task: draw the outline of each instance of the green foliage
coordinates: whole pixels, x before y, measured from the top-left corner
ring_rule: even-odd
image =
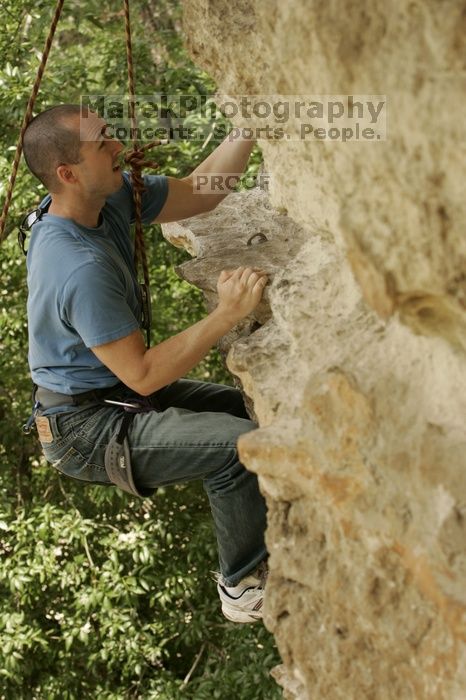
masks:
[[[0,453],[0,700],[127,700],[167,700],[230,697],[239,700],[273,700],[281,695],[268,673],[278,659],[272,639],[263,626],[236,626],[223,620],[210,571],[216,567],[216,549],[208,503],[199,483],[160,490],[152,500],[135,500],[111,488],[88,486],[63,478],[43,461],[36,439],[22,435],[21,428],[30,411],[30,383],[27,366],[26,277],[24,259],[15,242],[15,225],[23,213],[34,207],[45,192],[22,165],[19,172],[8,224],[9,237],[0,249],[0,351],[0,419],[2,427]],[[82,93],[117,94],[126,92],[126,62],[120,0],[67,0],[38,98],[36,112],[59,102],[78,102]],[[48,0],[1,0],[3,31],[0,36],[0,117],[2,121],[0,160],[0,197],[3,201],[18,133],[54,8]],[[180,8],[167,0],[132,0],[132,19],[137,88],[144,94],[155,92],[210,94],[215,88],[210,79],[186,58],[180,31]],[[154,320],[154,344],[199,320],[206,313],[200,292],[177,278],[173,268],[189,256],[165,243],[157,226],[146,231],[151,244]],[[212,138],[208,143],[177,142],[157,152],[161,171],[181,178],[202,161],[217,144]],[[230,383],[215,350],[189,375],[206,380]],[[247,171],[253,174],[261,159],[256,148]]]
[[[44,467],[35,469],[32,498],[27,508],[0,508],[0,550],[3,558],[0,573],[0,596],[4,603],[0,615],[0,685],[4,698],[168,698],[206,698],[226,689],[236,698],[274,698],[274,687],[266,673],[276,659],[265,628],[239,629],[221,619],[208,572],[216,555],[211,524],[205,513],[205,501],[200,486],[182,486],[158,492],[157,498],[142,502],[102,487],[70,485]],[[200,659],[188,683],[182,685],[199,653]],[[46,478],[48,485],[45,499],[40,488]]]

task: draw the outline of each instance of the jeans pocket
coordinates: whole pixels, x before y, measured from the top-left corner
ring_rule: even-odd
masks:
[[[75,410],[71,412],[61,413],[55,415],[57,431],[61,439],[70,436],[76,436],[82,433],[85,434],[87,425],[91,425],[99,419],[101,408],[94,406],[86,406],[86,407]]]
[[[70,446],[59,459],[50,459],[45,450],[44,451],[45,456],[55,469],[67,476],[78,480],[104,484],[109,483],[105,468],[91,462],[73,446]]]

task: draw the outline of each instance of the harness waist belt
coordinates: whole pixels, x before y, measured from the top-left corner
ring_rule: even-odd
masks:
[[[137,397],[124,402],[117,402],[124,409],[120,426],[107,444],[104,457],[104,466],[110,482],[130,494],[144,498],[153,494],[156,489],[137,486],[134,481],[128,437],[128,431],[137,413],[162,410],[157,400],[152,396],[153,405],[144,397]],[[76,406],[94,403],[100,403],[108,396],[124,389],[125,385],[120,382],[113,386],[73,395],[67,395],[36,386],[34,393],[34,400],[46,409],[58,406],[69,405]],[[36,414],[34,410],[30,420],[34,420]]]
[[[88,403],[97,403],[101,401],[116,390],[123,388],[125,386],[119,382],[113,386],[72,395],[65,394],[49,390],[43,387],[37,386],[34,396],[35,400],[39,402],[44,409],[47,409],[66,405],[77,406]]]

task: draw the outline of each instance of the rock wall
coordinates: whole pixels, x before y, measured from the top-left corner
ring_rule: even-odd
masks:
[[[289,0],[279,3],[274,0],[184,0],[184,23],[187,45],[194,59],[216,79],[220,93],[231,95],[387,95],[388,131],[386,141],[346,142],[260,139],[271,195],[261,192],[231,194],[213,213],[165,229],[166,235],[198,255],[180,273],[206,290],[208,304],[214,303],[216,274],[223,267],[253,262],[270,271],[271,281],[258,312],[224,341],[228,365],[249,397],[260,428],[240,439],[240,454],[246,465],[257,473],[269,507],[268,541],[271,571],[266,600],[266,625],[275,635],[284,664],[274,672],[287,698],[322,700],[356,699],[465,700],[466,691],[466,284],[464,104],[466,10],[461,0],[398,3],[379,0]],[[246,243],[256,230],[268,238]],[[237,117],[237,126],[255,124]],[[298,134],[299,122],[288,126]]]

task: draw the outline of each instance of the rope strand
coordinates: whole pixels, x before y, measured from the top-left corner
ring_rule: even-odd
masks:
[[[129,0],[124,0],[126,47],[128,76],[129,102],[129,112],[131,124],[130,134],[133,146],[133,150],[129,152],[125,160],[131,165],[135,212],[135,243],[134,256],[136,271],[141,265],[143,274],[144,284],[149,285],[149,273],[141,219],[141,199],[144,188],[142,173],[142,168],[144,164],[144,148],[138,147],[137,130],[137,124],[135,106],[134,69],[133,64]]]
[[[58,0],[48,36],[46,40],[41,60],[36,76],[35,80],[23,120],[18,140],[13,164],[2,213],[0,219],[0,243],[6,238],[5,231],[6,221],[11,201],[22,152],[24,134],[29,123],[32,119],[32,113],[52,44],[53,39],[63,6],[65,0]]]
[[[139,268],[142,268],[144,284],[144,293],[147,298],[145,307],[150,310],[149,274],[146,249],[141,218],[141,210],[142,194],[145,189],[142,173],[142,167],[158,168],[158,164],[154,160],[145,160],[145,151],[166,142],[164,141],[154,141],[142,146],[138,144],[138,134],[135,104],[135,86],[132,47],[129,0],[124,0],[125,30],[128,77],[129,103],[129,112],[131,125],[130,134],[132,142],[132,149],[125,154],[125,162],[130,165],[133,190],[135,213],[134,263],[137,273]],[[147,348],[150,343],[150,311],[148,310],[149,320],[146,326],[147,334]]]
[[[164,141],[154,141],[143,146],[138,145],[135,104],[134,73],[132,50],[129,0],[124,0],[125,29],[129,94],[129,111],[131,123],[130,133],[133,147],[125,156],[125,162],[131,166],[135,212],[135,233],[134,262],[136,271],[141,267],[147,294],[149,286],[149,273],[141,219],[141,207],[142,193],[145,189],[142,173],[142,167],[158,168],[156,161],[145,159],[145,152],[156,145],[160,145]],[[57,0],[56,7],[41,59],[21,127],[2,213],[0,219],[0,243],[6,238],[5,232],[6,222],[23,148],[23,141],[25,132],[31,120],[36,99],[45,69],[55,33],[64,4],[64,0]]]

